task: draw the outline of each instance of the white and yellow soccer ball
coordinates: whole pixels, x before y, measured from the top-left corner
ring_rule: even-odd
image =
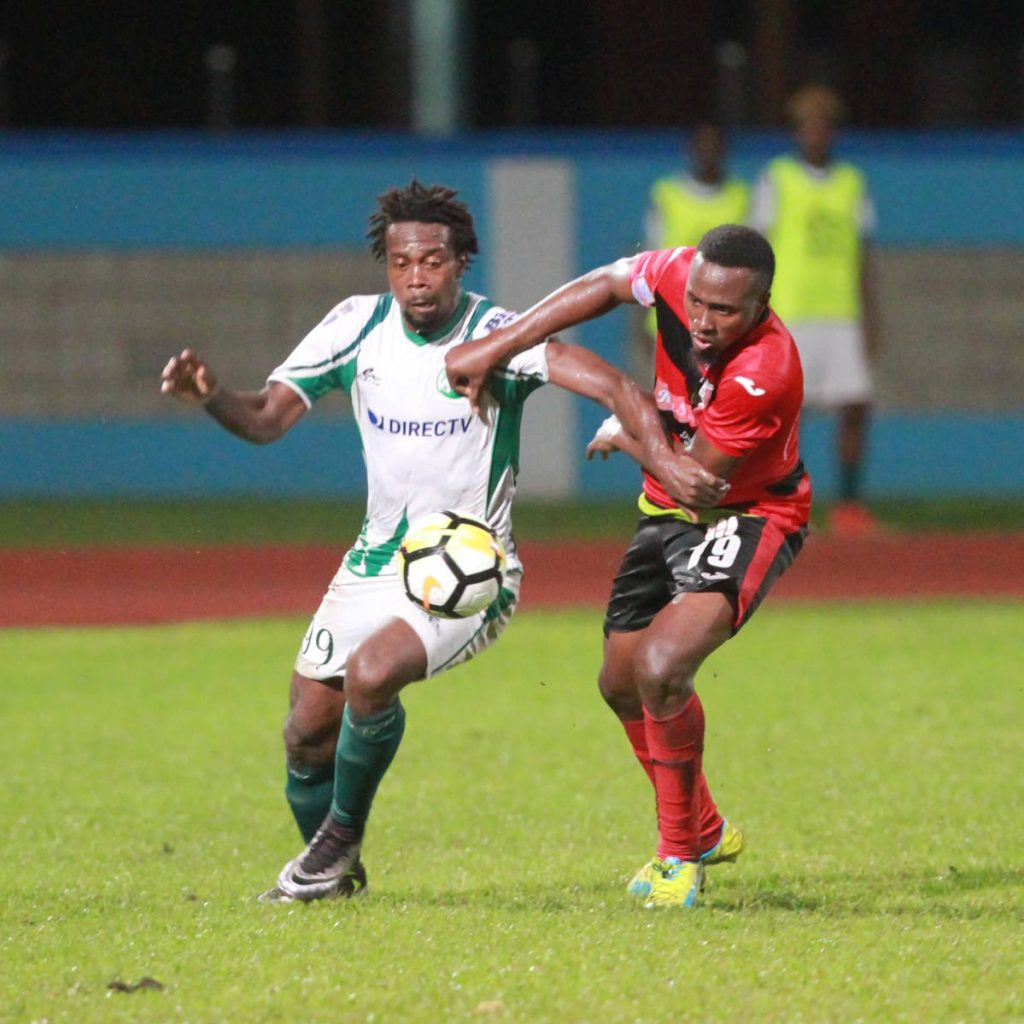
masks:
[[[506,570],[506,552],[500,539],[484,521],[461,512],[442,511],[431,513],[411,524],[399,548],[399,567],[408,598],[431,615],[453,619],[469,617],[484,610],[498,597]]]

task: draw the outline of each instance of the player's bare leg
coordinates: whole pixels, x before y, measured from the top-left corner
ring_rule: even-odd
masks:
[[[837,441],[840,477],[839,484],[839,500],[830,517],[830,526],[834,532],[842,536],[852,537],[861,536],[876,529],[878,525],[862,500],[862,473],[870,408],[865,402],[841,406],[838,410],[838,437]]]
[[[397,751],[404,731],[404,710],[397,695],[405,685],[427,675],[427,656],[421,640],[407,623],[394,618],[353,649],[346,662],[345,691],[346,702],[335,757],[334,790],[330,810],[303,852],[282,869],[277,886],[295,900],[313,900],[348,894],[353,872],[358,865],[363,833],[376,790]]]
[[[290,710],[283,729],[287,768],[286,796],[304,841],[309,842],[328,812],[333,795],[334,761],[345,701],[342,678],[315,680],[294,672],[290,687]]]
[[[637,759],[653,786],[654,782],[654,768],[648,751],[642,705],[635,677],[636,649],[646,631],[613,632],[605,639],[604,658],[598,681],[602,697],[619,719]],[[697,782],[700,805],[700,840],[701,858],[706,865],[734,860],[742,850],[744,841],[741,831],[722,817],[710,791],[705,775],[701,772]]]
[[[333,797],[336,748],[345,704],[342,678],[315,680],[294,671],[291,681],[289,698],[290,710],[283,729],[287,768],[286,797],[303,839],[308,844],[328,814]],[[352,870],[348,895],[363,894],[367,884],[366,872],[358,860]],[[258,896],[262,903],[291,903],[295,898],[277,885]]]
[[[606,648],[606,664],[602,674],[602,692],[608,692],[624,708],[627,703],[610,677],[616,667],[631,673],[642,707],[642,737],[638,722],[626,729],[642,764],[641,743],[646,742],[646,758],[657,798],[659,841],[656,857],[633,877],[628,890],[649,906],[693,906],[702,885],[705,858],[719,863],[727,826],[715,807],[702,770],[704,715],[694,688],[694,676],[706,657],[732,635],[734,612],[730,599],[719,593],[689,593],[675,598],[646,629],[633,634],[611,633]],[[742,847],[742,835],[733,828],[736,838],[732,860]]]

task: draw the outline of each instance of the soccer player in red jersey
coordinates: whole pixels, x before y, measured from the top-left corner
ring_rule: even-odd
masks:
[[[655,790],[659,837],[656,855],[629,882],[629,892],[646,907],[694,905],[703,887],[705,866],[735,859],[745,846],[742,832],[719,814],[703,772],[704,713],[693,681],[702,662],[749,619],[775,580],[793,563],[806,535],[812,487],[799,455],[798,426],[803,387],[800,360],[791,335],[768,305],[775,260],[769,243],[754,229],[726,224],[707,233],[697,247],[650,251],[596,269],[557,290],[506,327],[448,354],[448,379],[474,403],[489,369],[547,336],[631,302],[655,307],[658,327],[654,393],[664,429],[680,451],[729,484],[717,506],[699,509],[679,506],[645,466],[640,521],[614,581],[605,619],[604,658],[599,680],[600,692],[620,721]],[[644,464],[640,443],[613,420],[605,422],[588,448],[588,455],[620,449]]]

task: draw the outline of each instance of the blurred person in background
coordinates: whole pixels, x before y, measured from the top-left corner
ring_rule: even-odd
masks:
[[[799,348],[804,370],[806,404],[838,413],[838,499],[828,522],[834,534],[857,537],[876,529],[875,519],[863,501],[863,475],[869,416],[873,400],[872,364],[877,348],[876,308],[871,283],[870,240],[875,232],[876,214],[863,172],[851,164],[834,158],[833,145],[845,110],[838,94],[824,85],[809,85],[794,93],[786,108],[795,133],[798,153],[774,158],[764,169],[755,186],[750,223],[770,239],[778,262],[771,304],[790,329]]]
[[[711,228],[728,223],[740,224],[747,222],[751,191],[743,180],[727,173],[727,143],[723,130],[713,122],[699,122],[681,147],[682,164],[679,173],[657,179],[650,188],[645,227],[646,247],[652,250],[669,249],[681,246],[695,246]],[[656,313],[650,309],[644,319],[645,331],[649,344],[657,337]],[[637,375],[642,381],[650,378],[637,367]]]
[[[651,187],[645,227],[646,241],[648,249],[668,249],[680,246],[695,246],[708,231],[721,224],[747,222],[750,197],[750,189],[744,181],[728,174],[726,169],[727,145],[723,130],[715,123],[701,122],[696,125],[682,149],[684,164],[679,173],[657,179]]]

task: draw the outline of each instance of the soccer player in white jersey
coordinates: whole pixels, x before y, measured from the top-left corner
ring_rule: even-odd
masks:
[[[198,405],[224,428],[252,443],[273,442],[294,426],[319,398],[336,388],[350,395],[368,471],[367,514],[359,537],[344,557],[302,641],[291,680],[290,711],[284,729],[287,768],[286,797],[307,847],[281,869],[276,885],[260,898],[284,902],[354,895],[367,885],[359,851],[374,795],[400,744],[406,718],[398,695],[403,687],[466,661],[496,641],[516,606],[522,570],[512,539],[510,513],[518,464],[519,428],[525,397],[546,380],[596,400],[612,410],[630,433],[643,441],[643,460],[684,505],[707,508],[720,500],[722,482],[687,456],[671,450],[652,398],[623,374],[588,351],[552,340],[514,358],[492,376],[480,416],[448,385],[444,357],[451,347],[484,335],[514,315],[462,287],[462,276],[478,246],[472,216],[453,190],[414,182],[382,194],[368,233],[374,255],[386,265],[389,293],[346,298],[300,342],[260,391],[235,391],[221,385],[211,367],[190,348],[170,359],[162,374],[161,391]],[[429,616],[405,597],[394,556],[409,523],[425,512],[460,509],[486,520],[507,545],[509,570],[501,594],[490,608],[466,620],[446,620]],[[355,451],[338,453],[337,458],[359,458]]]

